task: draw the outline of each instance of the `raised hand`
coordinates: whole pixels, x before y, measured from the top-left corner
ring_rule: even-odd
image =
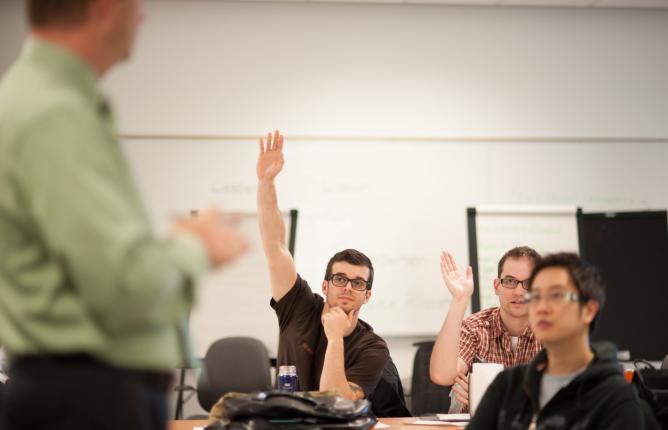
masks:
[[[441,255],[441,262],[440,264],[442,276],[446,286],[455,299],[461,299],[468,298],[472,295],[474,287],[472,270],[471,266],[468,266],[465,274],[459,272],[453,257],[450,253],[444,251]]]
[[[259,142],[260,148],[260,152],[256,167],[257,176],[259,181],[270,181],[274,179],[282,169],[284,164],[283,151],[283,137],[277,129],[274,134],[268,133],[266,140],[266,144],[262,137]]]

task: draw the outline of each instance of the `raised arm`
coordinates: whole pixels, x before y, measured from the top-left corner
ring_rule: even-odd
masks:
[[[458,356],[459,348],[459,340],[462,323],[473,291],[473,281],[472,270],[470,266],[466,269],[466,274],[459,273],[452,254],[444,251],[441,256],[441,271],[446,286],[451,293],[452,298],[446,318],[436,340],[432,353],[430,363],[430,377],[433,382],[440,385],[454,385],[457,375],[468,372],[468,365]]]
[[[288,293],[293,286],[297,278],[297,274],[294,261],[285,243],[286,232],[282,214],[279,210],[274,180],[283,167],[284,163],[283,152],[283,137],[277,130],[273,135],[269,133],[266,140],[260,139],[260,151],[256,168],[258,180],[257,202],[258,210],[258,220],[263,247],[269,268],[271,290],[273,299],[278,301]]]

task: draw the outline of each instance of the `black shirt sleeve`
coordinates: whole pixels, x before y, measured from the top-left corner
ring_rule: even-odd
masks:
[[[307,318],[314,312],[314,308],[318,307],[323,300],[316,294],[312,291],[307,282],[298,275],[295,283],[288,293],[277,302],[272,298],[269,305],[274,309],[277,315],[279,324],[279,328],[282,332],[292,321]]]
[[[364,348],[360,353],[358,359],[345,369],[346,377],[348,381],[357,384],[363,389],[365,397],[369,397],[374,391],[383,373],[384,368],[389,356],[387,347],[379,343],[377,346]]]

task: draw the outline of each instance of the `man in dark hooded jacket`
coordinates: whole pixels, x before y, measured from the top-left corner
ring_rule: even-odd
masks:
[[[538,339],[545,347],[530,364],[516,367],[500,373],[484,394],[468,429],[532,429],[536,430],[587,429],[631,429],[656,428],[651,416],[647,417],[634,389],[624,378],[616,358],[616,348],[608,342],[590,346],[589,337],[595,326],[605,299],[604,285],[597,270],[584,262],[574,254],[555,254],[546,257],[535,266],[529,281],[529,291],[526,295],[529,311],[530,326]]]

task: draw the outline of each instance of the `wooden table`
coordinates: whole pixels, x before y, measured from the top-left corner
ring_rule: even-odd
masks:
[[[390,426],[390,430],[424,430],[461,429],[461,427],[446,425],[441,425],[435,426],[431,425],[427,426],[419,425],[409,425],[406,424],[418,420],[418,418],[412,417],[407,418],[381,418],[379,421]],[[203,427],[207,425],[207,420],[180,420],[176,421],[169,421],[168,430],[192,430],[194,426],[199,426]]]

